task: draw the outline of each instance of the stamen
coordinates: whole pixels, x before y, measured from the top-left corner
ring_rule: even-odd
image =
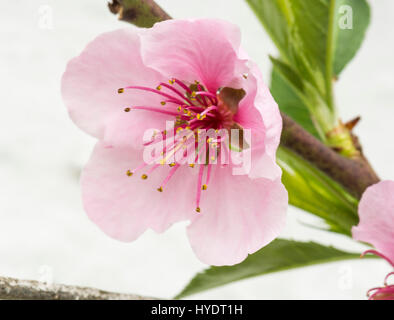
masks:
[[[175,164],[177,165],[173,167],[168,175],[163,181],[161,185],[158,189],[159,189],[163,190],[165,186],[175,173],[180,166],[179,164]]]
[[[215,97],[217,96],[209,92],[203,91],[199,91],[194,93],[197,94],[195,95],[210,97],[214,99],[218,99]]]
[[[218,109],[217,106],[210,106],[201,113],[200,112],[200,116],[202,116],[206,115],[210,112]]]
[[[189,105],[193,105],[192,101],[190,101],[187,97],[186,98],[184,94],[172,86],[169,85],[165,83],[161,83],[160,86],[161,87],[163,86],[167,88],[173,92],[181,98],[185,100]]]
[[[212,165],[210,164],[208,164],[207,174],[206,179],[206,185],[209,185],[211,174]]]
[[[146,91],[154,93],[162,96],[168,99],[169,99],[175,103],[179,104],[183,104],[183,102],[177,98],[168,94],[165,93],[158,90],[152,89],[148,87],[136,86],[129,86],[124,88],[125,89],[133,89]]]
[[[201,197],[202,185],[202,181],[204,170],[204,165],[200,165],[200,167],[198,177],[197,195],[196,196],[196,211],[199,212],[200,212],[200,203]]]
[[[181,87],[187,92],[190,94],[192,93],[192,90],[181,81],[175,78],[173,79],[173,83],[175,83],[179,85]]]
[[[137,110],[145,110],[160,113],[174,116],[178,116],[178,113],[172,111],[159,109],[155,107],[143,106],[133,106],[132,109]]]
[[[196,204],[196,213],[202,212],[200,206],[202,191],[207,190],[210,181],[212,166],[209,160],[220,159],[221,156],[217,154],[217,150],[210,154],[204,152],[205,148],[198,147],[201,137],[199,134],[200,129],[215,129],[228,128],[227,124],[223,122],[226,115],[222,110],[218,108],[218,99],[216,95],[210,92],[202,85],[197,81],[189,87],[186,83],[175,78],[171,78],[168,83],[159,83],[155,89],[142,86],[130,86],[118,89],[118,93],[123,93],[125,89],[133,89],[151,92],[162,97],[158,102],[156,106],[135,106],[127,107],[123,110],[128,113],[134,109],[155,112],[175,117],[176,121],[173,129],[171,129],[171,136],[175,132],[181,135],[176,135],[174,140],[169,145],[162,148],[160,156],[155,153],[153,156],[154,160],[143,164],[136,169],[127,171],[126,175],[130,177],[138,170],[143,170],[141,177],[144,180],[148,179],[148,176],[161,165],[168,163],[170,169],[168,174],[157,189],[158,192],[163,192],[168,182],[179,168],[182,161],[176,162],[171,158],[179,152],[183,152],[183,160],[187,158],[190,138],[193,137],[192,145],[196,152],[194,163],[189,163],[188,166],[193,169],[199,163],[199,170],[197,183]],[[166,135],[166,131],[157,131],[152,136],[151,140],[143,145],[148,145],[157,141],[158,136]],[[203,143],[209,147],[214,147],[218,148],[220,143],[219,139],[214,141],[204,138]],[[190,134],[181,131],[184,130],[191,130]],[[204,180],[204,172],[207,165],[207,172]],[[169,107],[161,108],[159,103],[163,106],[169,105]],[[233,115],[229,114],[230,121]]]
[[[364,252],[361,256],[362,259],[366,254],[373,254],[378,256],[384,259],[388,262],[394,267],[394,262],[392,261],[387,257],[381,253],[375,250],[368,250]]]
[[[202,96],[202,100],[199,96],[198,101],[206,107],[208,107],[208,103],[206,97],[204,96]],[[199,92],[203,91],[203,88],[200,83],[196,80],[195,82],[197,86]]]
[[[390,272],[385,278],[384,280],[384,284],[385,286],[389,286],[388,283],[388,279],[392,276],[394,275],[394,272]]]

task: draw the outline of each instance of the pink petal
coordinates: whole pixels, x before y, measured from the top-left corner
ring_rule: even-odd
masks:
[[[145,64],[171,77],[175,77],[185,81],[193,82],[197,80],[201,82],[213,93],[217,91],[219,87],[228,86],[233,80],[235,76],[241,79],[242,74],[245,69],[244,63],[238,56],[240,49],[240,30],[234,25],[225,21],[209,19],[201,19],[197,20],[170,20],[156,24],[152,29],[146,31],[142,39],[142,53]]]
[[[195,178],[185,171],[193,170],[187,166],[179,168],[162,193],[158,192],[157,189],[170,170],[168,166],[159,166],[154,172],[150,174],[147,180],[141,180],[141,176],[147,170],[136,173],[131,177],[126,176],[127,170],[136,168],[143,162],[141,152],[128,148],[105,148],[104,144],[99,142],[96,146],[89,162],[83,172],[81,179],[84,207],[90,219],[100,227],[107,235],[122,241],[133,241],[143,233],[147,228],[151,228],[157,232],[163,232],[175,222],[190,219],[194,211]]]
[[[248,95],[241,101],[239,110],[234,119],[238,123],[245,128],[250,128],[252,131],[252,142],[253,146],[252,159],[252,167],[249,176],[252,178],[262,177],[274,180],[278,179],[281,175],[281,169],[276,163],[276,152],[279,145],[282,128],[282,120],[278,106],[271,94],[268,87],[263,81],[261,73],[256,64],[249,60],[250,71],[247,79],[245,79],[243,86]]]
[[[88,133],[98,138],[102,138],[108,122],[112,120],[114,113],[131,105],[159,104],[160,98],[149,93],[126,90],[122,95],[117,93],[118,88],[134,84],[150,86],[154,88],[161,80],[161,75],[143,65],[140,53],[140,40],[137,29],[129,28],[102,34],[90,43],[80,55],[70,61],[62,78],[62,95],[71,117],[77,125]]]
[[[275,239],[281,232],[285,224],[285,215],[287,208],[287,192],[279,180],[273,181],[261,178],[252,180],[245,176],[233,176],[229,167],[220,169],[214,167],[208,190],[203,192],[201,203],[201,214],[195,217],[188,229],[189,240],[196,254],[204,263],[212,265],[231,265],[239,263],[245,259],[247,255],[255,252]]]
[[[116,147],[129,147],[142,152],[144,141],[143,137],[146,131],[150,129],[154,129],[163,132],[166,128],[166,121],[174,121],[175,117],[156,113],[144,110],[132,110],[126,113],[122,110],[114,114],[112,118],[108,122],[108,123],[103,140],[106,144]]]
[[[372,244],[378,251],[394,262],[394,181],[383,181],[368,188],[363,195],[359,205],[359,212],[360,222],[357,227],[353,227],[352,231],[354,239]]]

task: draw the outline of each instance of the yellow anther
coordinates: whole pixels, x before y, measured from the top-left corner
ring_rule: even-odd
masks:
[[[149,177],[145,174],[144,174],[140,177],[144,180],[145,180]]]
[[[123,110],[126,112],[130,112],[131,109],[128,107]]]
[[[196,210],[197,213],[200,213],[201,211],[200,207],[197,207]]]
[[[175,82],[175,79],[170,79],[169,82],[172,86]]]
[[[195,84],[197,84],[197,85],[201,83],[197,80],[195,80]]]
[[[196,117],[198,120],[201,120],[201,115],[199,114],[197,114]]]
[[[195,166],[195,164],[189,164],[190,169],[191,168],[194,168]]]
[[[124,92],[124,88],[119,88],[118,90],[118,94],[120,94]]]
[[[182,107],[180,106],[176,109],[180,112],[182,111]]]
[[[207,190],[207,185],[204,184],[202,187],[202,190]]]
[[[165,165],[166,161],[166,159],[162,159],[161,161],[160,159],[160,164],[163,165]]]
[[[212,138],[208,138],[207,141],[207,143],[211,143],[212,142]]]
[[[167,131],[165,129],[163,132],[163,135],[166,135],[167,133]]]
[[[168,167],[173,167],[177,164],[174,163],[172,163],[168,165],[170,166]]]
[[[129,170],[126,172],[127,176],[131,177],[133,174],[133,172]]]
[[[163,188],[160,186],[157,190],[157,191],[162,192],[163,192]]]
[[[191,97],[194,98],[198,95],[196,93],[194,90],[191,94]]]
[[[167,102],[163,101],[162,100],[161,105],[165,106],[167,104],[165,103]]]
[[[160,85],[155,88],[160,91],[162,88],[162,86]]]

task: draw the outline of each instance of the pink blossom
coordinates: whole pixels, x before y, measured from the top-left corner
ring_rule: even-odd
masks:
[[[354,239],[372,244],[378,250],[368,250],[363,254],[371,253],[380,256],[388,262],[394,268],[394,181],[383,181],[370,187],[365,191],[359,204],[359,212],[360,222],[357,227],[353,227],[352,232]],[[384,283],[384,287],[380,288],[374,288],[368,291],[368,295],[371,300],[394,300],[394,285],[388,285],[388,278],[394,274],[392,271],[386,277]]]
[[[380,253],[387,257],[389,261],[394,261],[394,181],[383,181],[370,187],[365,191],[360,201],[358,210],[360,221],[358,227],[353,227],[352,232],[354,239],[372,244],[376,249]]]
[[[133,241],[149,228],[161,233],[178,221],[189,220],[188,234],[191,245],[197,256],[205,263],[215,265],[230,265],[238,263],[276,238],[284,227],[287,204],[287,193],[280,180],[281,172],[275,161],[276,150],[279,143],[282,123],[278,108],[262,78],[257,67],[240,47],[240,33],[238,28],[224,21],[203,19],[205,20],[175,20],[159,23],[150,29],[130,28],[102,34],[89,44],[80,56],[70,61],[62,80],[62,94],[71,118],[79,127],[99,140],[81,178],[84,207],[89,217],[108,235],[122,241]],[[189,165],[176,162],[165,165],[161,162],[145,163],[143,159],[144,148],[157,141],[173,134],[174,130],[165,131],[166,121],[176,121],[175,130],[191,130],[194,136],[200,129],[228,130],[234,128],[251,129],[251,143],[240,149],[240,155],[250,150],[252,159],[249,174],[233,175],[234,164],[223,165],[197,162]],[[162,150],[165,154],[182,150],[182,141],[177,140],[172,144]],[[142,141],[147,129],[159,129],[148,141]]]
[[[390,285],[388,282],[389,278],[394,275],[394,272],[391,272],[385,277],[384,282],[384,286],[382,287],[378,287],[370,289],[367,294],[369,300],[394,300],[394,285]],[[369,253],[379,256],[387,261],[394,269],[394,263],[385,256],[382,254],[374,250],[367,250],[362,256],[362,257]]]

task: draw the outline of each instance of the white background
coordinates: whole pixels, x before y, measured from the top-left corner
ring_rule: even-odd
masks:
[[[54,282],[97,287],[108,290],[168,298],[179,292],[192,276],[205,267],[193,254],[185,234],[185,224],[175,225],[165,233],[158,235],[149,231],[134,243],[124,244],[108,238],[88,219],[82,209],[78,179],[81,167],[86,163],[95,141],[77,128],[69,119],[60,96],[60,79],[68,60],[81,52],[87,43],[100,33],[127,26],[107,11],[106,0],[30,1],[1,1],[0,11],[0,274],[19,278],[43,280],[53,278]],[[382,178],[394,178],[394,148],[393,141],[394,91],[393,72],[394,68],[393,19],[394,4],[392,0],[372,1],[372,23],[361,51],[345,71],[337,85],[336,95],[342,118],[346,120],[360,114],[364,118],[357,131],[362,140],[366,153]],[[364,299],[367,289],[382,284],[383,277],[391,268],[382,261],[359,260],[305,268],[246,280],[193,296],[194,298],[251,299]],[[256,19],[243,0],[160,0],[160,4],[174,17],[219,17],[236,23],[242,30],[244,47],[260,66],[268,83],[270,66],[267,54],[275,54],[276,50]],[[311,216],[292,208],[288,211],[288,225],[282,237],[304,240],[313,240],[360,253],[364,248],[343,237],[322,232],[304,226],[300,222],[315,222]],[[48,4],[53,15],[53,28],[49,31],[40,25],[41,10]]]

